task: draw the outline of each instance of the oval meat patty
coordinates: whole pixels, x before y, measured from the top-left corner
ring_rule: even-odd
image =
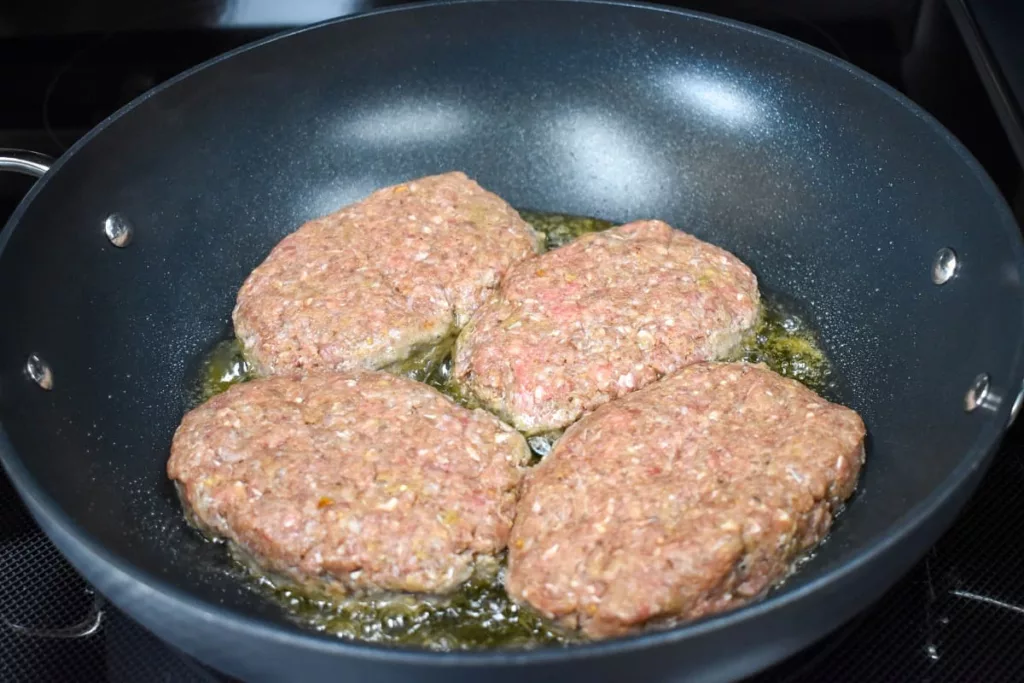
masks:
[[[496,566],[490,559],[505,548],[513,517],[519,476],[530,456],[524,438],[489,413],[464,409],[426,385],[380,372],[358,371],[353,373],[259,379],[235,386],[188,413],[175,434],[167,471],[176,482],[194,521],[214,535],[228,539],[264,569],[304,585],[337,594],[365,591],[449,592],[471,576],[479,563]]]
[[[378,190],[362,201],[308,223],[282,240],[250,275],[239,291],[233,315],[235,330],[257,375],[268,375],[383,367],[406,358],[419,346],[431,344],[456,331],[489,295],[509,267],[539,250],[539,237],[503,199],[485,190],[461,172],[451,172]]]
[[[512,267],[495,297],[481,307],[457,340],[453,377],[486,406],[525,433],[536,434],[561,429],[598,406],[640,388],[693,362],[720,359],[732,352],[757,322],[760,300],[755,276],[736,256],[658,221],[641,221],[581,237],[570,244]]]
[[[509,546],[507,589],[512,597],[595,638],[618,635],[649,623],[669,623],[730,609],[751,600],[788,575],[795,560],[824,537],[839,505],[853,493],[863,461],[864,424],[854,411],[826,401],[798,383],[759,366],[736,363],[699,363],[618,401],[606,404],[568,429],[546,458],[525,476]]]

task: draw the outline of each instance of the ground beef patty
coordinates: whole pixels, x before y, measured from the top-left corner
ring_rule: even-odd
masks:
[[[382,367],[406,359],[417,346],[434,343],[461,327],[497,284],[508,268],[539,249],[539,237],[511,206],[458,171],[381,189],[362,201],[308,223],[281,241],[251,274],[240,289],[233,315],[235,330],[256,373],[266,375]]]
[[[758,320],[759,296],[755,276],[736,256],[658,221],[641,221],[581,237],[563,247],[518,264],[509,271],[496,296],[479,309],[457,342],[453,377],[486,406],[529,435],[561,429],[603,403],[622,396],[696,361],[720,359],[733,350]]]
[[[864,424],[854,411],[826,401],[798,383],[759,366],[736,363],[699,363],[618,401],[606,404],[568,429],[547,458],[525,476],[509,546],[507,588],[511,596],[594,637],[614,636],[650,623],[692,618],[740,606],[786,576],[797,556],[821,541],[838,507],[854,490],[863,459]]]
[[[234,542],[261,567],[307,586],[338,594],[377,590],[444,593],[452,590],[505,548],[514,512],[517,482],[530,454],[523,437],[485,411],[463,409],[428,386],[380,372],[358,371],[352,373],[259,379],[235,386],[188,413],[174,436],[168,468],[196,522],[215,535]]]

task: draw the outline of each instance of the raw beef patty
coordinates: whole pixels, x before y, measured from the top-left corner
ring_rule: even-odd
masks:
[[[802,385],[760,366],[737,363],[700,363],[592,412],[567,430],[550,454],[526,475],[509,544],[508,591],[513,598],[593,637],[615,636],[650,624],[669,624],[737,607],[752,599],[788,575],[795,560],[825,537],[838,506],[853,493],[864,458],[865,427],[855,411],[826,401]]]
[[[536,434],[562,429],[603,403],[625,395],[693,362],[722,359],[735,349],[757,322],[760,300],[755,276],[736,256],[658,221],[640,221],[579,238],[570,244],[512,267],[494,298],[480,308],[457,340],[453,376],[480,402],[525,433]]]
[[[232,320],[249,362],[258,375],[294,374],[362,368],[375,369],[406,359],[416,348],[432,344],[457,331],[491,292],[511,265],[535,253],[541,243],[538,236],[512,207],[459,171],[420,179],[376,191],[367,198],[327,216],[309,222],[282,240],[249,276],[238,293]]]
[[[261,568],[305,586],[337,594],[380,591],[449,593],[479,569],[496,567],[494,556],[504,550],[513,518],[518,480],[530,456],[524,437],[488,413],[464,409],[426,385],[381,372],[357,371],[351,373],[259,379],[235,386],[188,413],[175,434],[168,468],[194,521],[212,534],[230,540]]]

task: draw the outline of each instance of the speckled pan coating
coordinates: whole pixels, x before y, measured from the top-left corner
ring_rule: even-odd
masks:
[[[282,240],[246,280],[238,294],[233,316],[235,330],[256,373],[266,375],[382,367],[405,358],[418,346],[433,343],[458,329],[487,297],[509,267],[539,249],[539,238],[511,206],[460,172],[450,172],[378,190],[364,200],[306,224]]]
[[[826,401],[801,385],[760,366],[735,363],[700,363],[595,411],[568,429],[545,460],[526,475],[510,541],[507,587],[511,596],[596,638],[615,636],[646,625],[694,618],[740,606],[788,575],[795,560],[825,537],[837,508],[854,490],[863,461],[864,424],[855,411]]]
[[[517,483],[530,454],[523,437],[485,411],[464,409],[426,385],[380,372],[358,371],[350,373],[261,379],[235,386],[188,413],[175,434],[167,472],[177,483],[195,521],[216,535],[234,542],[262,568],[304,585],[336,594],[378,590],[449,593],[505,548],[513,517]]]
[[[733,350],[757,321],[760,300],[755,275],[733,254],[654,220],[633,222],[601,233],[586,235],[565,246],[512,267],[493,299],[480,308],[458,340],[453,373],[483,404],[527,434],[561,429],[600,405],[630,393],[692,362],[721,359]]]

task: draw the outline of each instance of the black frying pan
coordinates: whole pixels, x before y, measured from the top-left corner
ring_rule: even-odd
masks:
[[[513,3],[447,3],[391,10],[305,29],[221,57],[141,97],[86,136],[46,172],[10,220],[0,253],[0,453],[7,471],[46,533],[100,591],[159,636],[206,662],[247,680],[350,680],[729,680],[764,667],[819,638],[876,598],[932,544],[974,490],[1011,415],[1024,373],[1024,302],[1021,237],[1009,211],[977,163],[935,121],[886,86],[819,51],[766,32],[702,15],[652,7],[579,2],[532,1]],[[186,406],[186,385],[198,357],[224,334],[236,289],[277,240],[303,222],[392,182],[449,169],[462,169],[517,206],[626,220],[657,216],[731,250],[752,266],[766,289],[800,301],[817,324],[842,380],[835,398],[863,413],[870,432],[868,461],[859,492],[816,557],[780,590],[758,604],[669,631],[567,649],[446,654],[378,648],[303,631],[220,569],[212,548],[188,529],[164,471],[170,438]],[[131,244],[120,248],[108,240],[122,221],[133,229]]]

